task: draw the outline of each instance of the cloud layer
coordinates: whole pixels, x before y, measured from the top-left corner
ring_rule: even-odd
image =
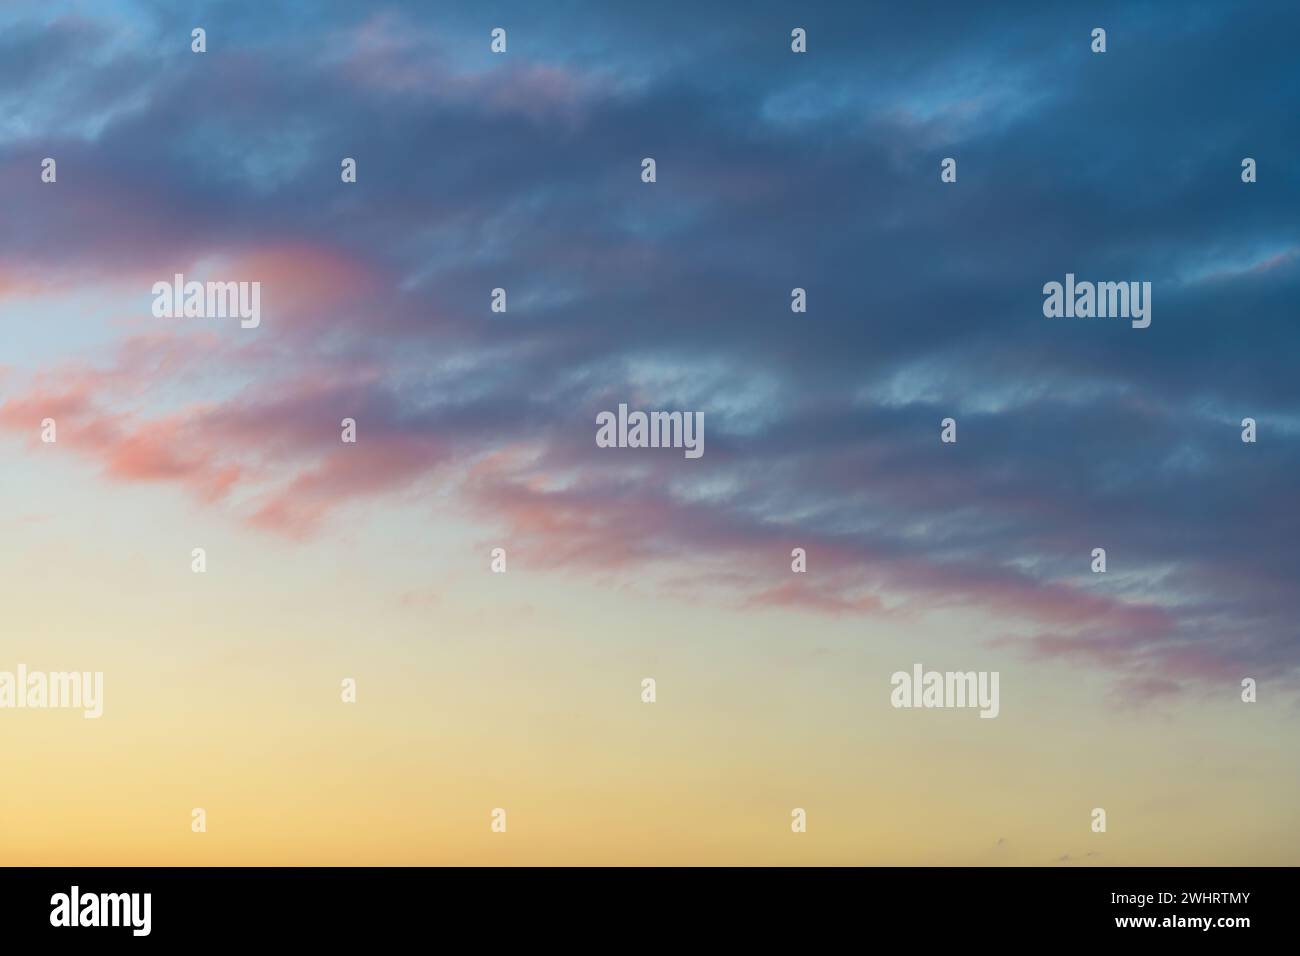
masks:
[[[508,7],[490,22],[467,13],[434,17],[423,4],[329,5],[308,19],[289,4],[214,5],[183,24],[149,4],[97,7],[90,19],[16,8],[0,42],[0,202],[14,227],[0,234],[0,307],[37,323],[50,296],[89,292],[112,304],[119,330],[112,350],[79,345],[73,323],[64,362],[8,367],[0,379],[0,426],[34,444],[42,418],[106,480],[176,485],[262,534],[323,535],[337,509],[433,486],[447,488],[526,560],[583,573],[666,568],[661,585],[759,613],[778,607],[838,615],[911,614],[958,606],[1006,623],[1000,645],[1113,672],[1120,687],[1148,697],[1244,676],[1294,679],[1300,665],[1296,477],[1300,472],[1300,379],[1294,373],[1300,283],[1294,10],[1281,2],[1240,15],[1223,3],[1167,10],[1114,3],[1081,15],[1030,7],[1013,19],[948,5],[867,12],[852,4],[793,17],[783,5],[759,4],[744,22],[688,4],[649,9]],[[263,282],[263,326],[151,319],[147,289],[177,272]],[[705,412],[705,458],[595,448],[595,414],[618,404]],[[1084,278],[1153,282],[1153,325],[1043,318],[1040,287],[1070,271]],[[509,53],[488,53],[488,30],[508,27]],[[789,575],[790,548],[808,549],[808,576]],[[789,53],[790,27],[808,28],[809,54]],[[1108,27],[1110,52],[1090,55],[1087,34]],[[209,53],[189,53],[190,26],[207,28]],[[357,419],[359,445],[338,443],[341,418]],[[1088,573],[1091,548],[1107,548],[1109,573]],[[959,443],[939,444],[939,421],[958,419]],[[1259,160],[1259,183],[1240,183],[1241,157]],[[58,158],[57,186],[38,181],[44,156]],[[339,183],[341,157],[357,158],[358,183]],[[958,158],[958,183],[940,184],[939,161]],[[656,157],[658,183],[640,183],[641,157]],[[508,289],[508,313],[488,311],[492,288]],[[794,286],[808,289],[808,314],[789,311]],[[1257,445],[1238,438],[1244,416],[1259,421]]]

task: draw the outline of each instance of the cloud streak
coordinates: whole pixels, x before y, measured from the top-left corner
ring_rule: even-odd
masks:
[[[889,616],[965,607],[1007,625],[997,645],[1112,672],[1120,690],[1150,696],[1251,674],[1294,680],[1299,668],[1295,478],[1300,468],[1300,382],[1292,373],[1300,276],[1297,185],[1282,174],[1300,142],[1280,103],[1253,90],[1297,91],[1285,35],[1204,4],[1175,31],[1153,12],[1105,5],[1117,49],[1101,63],[1086,56],[1086,25],[1040,9],[1009,26],[971,10],[818,13],[808,24],[815,56],[791,57],[786,14],[761,3],[742,28],[679,31],[656,57],[639,40],[668,28],[646,12],[596,10],[578,39],[517,7],[508,58],[491,58],[478,25],[394,3],[364,17],[339,3],[309,23],[268,5],[264,14],[207,8],[211,54],[196,56],[144,7],[108,8],[93,21],[41,20],[34,9],[5,35],[4,68],[29,105],[0,131],[0,201],[25,228],[0,235],[0,303],[38,303],[53,289],[105,295],[125,321],[119,347],[108,355],[73,336],[62,364],[11,368],[0,382],[0,426],[33,443],[42,417],[58,417],[61,443],[110,480],[176,486],[255,530],[305,540],[328,532],[338,511],[440,480],[525,557],[581,575],[659,566],[697,569],[698,595],[747,611]],[[149,322],[145,292],[153,281],[206,270],[263,282],[265,322],[256,335],[188,320]],[[1042,319],[1040,286],[1065,272],[1151,279],[1158,310],[1151,330]],[[709,453],[700,461],[595,448],[594,414],[620,401],[705,411]],[[84,52],[67,71],[22,70],[68,47]],[[1260,158],[1261,182],[1243,189],[1235,172],[1241,155]],[[1265,3],[1257,17],[1294,29],[1295,11]],[[788,552],[804,546],[814,573],[791,579]],[[938,160],[959,156],[959,184],[940,187]],[[1088,553],[1100,545],[1111,555],[1106,577],[1088,574]],[[658,158],[660,182],[647,188],[637,176],[643,155]],[[338,443],[340,418],[358,420],[360,445]],[[58,186],[39,183],[39,160],[58,157]],[[959,444],[938,443],[938,422],[959,418]],[[791,287],[809,289],[809,314],[789,313]],[[339,184],[341,157],[358,158],[359,182]],[[489,313],[489,290],[508,288],[510,312]],[[1238,422],[1257,418],[1262,441],[1243,446]]]

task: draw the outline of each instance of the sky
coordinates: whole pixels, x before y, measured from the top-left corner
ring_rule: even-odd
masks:
[[[104,672],[104,714],[1,709],[0,864],[1293,865],[1300,863],[1300,518],[1300,326],[1300,73],[1292,50],[1300,12],[1292,3],[895,4],[19,2],[0,7],[0,667]],[[914,666],[1000,673],[1000,715],[891,707],[891,674]],[[703,412],[706,452],[597,447],[595,416],[618,406]],[[261,282],[261,322],[154,316],[152,286],[175,276]],[[1151,282],[1151,322],[1044,317],[1043,284],[1079,280]],[[357,443],[340,442],[341,419],[356,420]]]

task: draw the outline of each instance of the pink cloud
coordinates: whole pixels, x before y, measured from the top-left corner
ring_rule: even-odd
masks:
[[[344,73],[354,84],[372,91],[452,104],[463,104],[492,112],[523,115],[536,119],[563,119],[572,124],[580,121],[589,102],[603,95],[608,84],[595,76],[583,74],[565,66],[523,60],[518,52],[478,71],[458,67],[434,37],[393,13],[382,13],[369,18],[344,39]]]
[[[743,606],[748,609],[772,607],[801,608],[831,615],[856,614],[882,611],[883,605],[879,599],[871,595],[852,597],[841,592],[832,586],[822,586],[811,584],[801,578],[765,589],[745,599]]]

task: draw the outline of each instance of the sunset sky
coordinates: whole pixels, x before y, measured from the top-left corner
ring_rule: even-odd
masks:
[[[0,864],[530,864],[1300,865],[1300,87],[1294,3],[1052,4],[788,3],[15,2],[0,4],[0,670],[104,671],[104,717],[65,710],[0,710]],[[890,707],[890,674],[925,668],[1000,672],[1000,715]],[[703,411],[706,453],[596,447],[596,415],[619,407]],[[261,323],[153,316],[151,287],[174,276],[261,283]],[[1152,323],[1043,317],[1043,283],[1079,279],[1152,282]],[[808,53],[791,53],[791,28],[807,29]],[[342,418],[357,420],[357,444],[340,443]],[[939,181],[943,158],[958,159],[957,183]],[[507,53],[489,51],[492,28],[507,29]],[[791,313],[793,287],[807,289],[808,313]],[[791,549],[807,550],[808,573],[791,573]],[[494,287],[508,290],[508,313],[489,310]],[[357,183],[340,182],[342,158],[357,159]],[[957,443],[939,442],[944,417],[958,421]],[[1258,161],[1258,182],[1241,182],[1242,157]],[[1096,26],[1108,30],[1106,54],[1088,49]],[[808,833],[790,832],[794,807],[807,810]],[[191,53],[192,28],[207,30],[207,53]],[[1258,442],[1241,442],[1242,418],[1257,420]],[[1106,808],[1107,833],[1091,832],[1092,808]],[[357,680],[357,703],[340,701],[342,679]]]

